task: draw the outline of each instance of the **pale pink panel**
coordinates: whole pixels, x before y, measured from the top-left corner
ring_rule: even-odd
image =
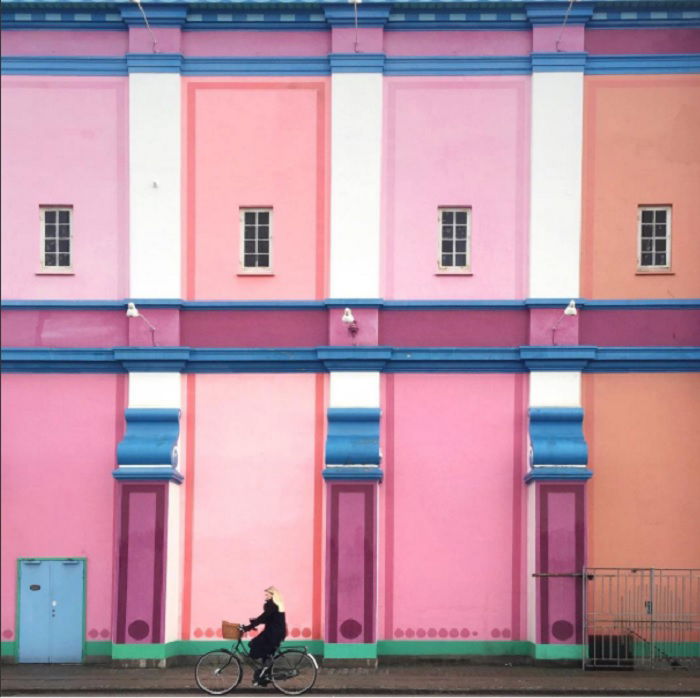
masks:
[[[523,587],[520,582],[523,546],[523,533],[521,509],[524,451],[517,436],[523,426],[523,376],[511,375],[396,375],[394,387],[395,420],[393,426],[392,462],[387,465],[387,514],[393,533],[386,540],[387,553],[393,564],[384,599],[389,611],[385,631],[386,639],[521,640]]]
[[[509,299],[525,297],[526,291],[529,146],[529,77],[469,77],[447,78],[388,78],[385,96],[385,129],[384,184],[382,206],[384,297],[402,299]],[[458,207],[467,206],[472,208],[472,276],[438,276],[438,210],[439,206]]]
[[[183,53],[188,56],[212,57],[217,56],[240,56],[244,57],[259,56],[326,56],[330,51],[331,42],[330,33],[321,31],[303,32],[286,31],[280,32],[248,31],[196,31],[182,33]]]
[[[386,32],[384,36],[384,45],[387,55],[404,56],[424,55],[431,56],[483,56],[496,55],[517,56],[528,55],[531,50],[531,33],[526,31],[441,31],[437,32],[423,31],[412,32],[408,31],[399,31],[395,32]]]
[[[127,52],[128,38],[128,31],[85,31],[81,30],[79,34],[80,40],[76,41],[76,32],[67,30],[34,30],[30,31],[5,31],[1,32],[3,56],[20,56],[24,55],[37,56],[122,56]]]
[[[314,397],[315,377],[311,375],[279,375],[243,374],[235,375],[198,375],[196,381],[195,461],[188,464],[188,477],[194,481],[194,519],[192,557],[192,640],[212,638],[222,619],[241,622],[261,614],[266,586],[278,586],[285,600],[289,633],[308,636],[312,625],[314,519],[314,452],[315,426]]]
[[[111,299],[126,297],[128,280],[127,77],[59,77],[3,76],[2,125],[2,295],[14,299]],[[74,275],[40,275],[40,226],[39,209],[41,205],[72,205],[73,212]]]
[[[240,80],[189,82],[187,92],[188,141],[187,146],[189,193],[187,201],[188,297],[194,299],[311,299],[322,296],[324,254],[323,249],[327,217],[326,174],[326,141],[327,79]],[[272,276],[239,276],[239,207],[273,207]]]
[[[113,549],[114,483],[111,472],[115,465],[115,450],[123,419],[122,389],[124,377],[110,375],[2,374],[2,467],[1,508],[3,537],[2,556],[2,640],[13,639],[3,633],[14,630],[16,559],[20,557],[87,557],[87,640],[109,640],[111,635]]]

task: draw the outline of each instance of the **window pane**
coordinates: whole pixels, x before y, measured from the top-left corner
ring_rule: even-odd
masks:
[[[265,211],[262,211],[258,213],[258,223],[262,225],[262,224],[267,225],[269,224],[269,212]]]
[[[70,266],[70,255],[65,253],[60,253],[58,256],[59,262],[59,266],[63,266],[67,267]]]
[[[466,253],[466,240],[461,240],[463,241],[457,241],[455,244],[455,251],[458,252],[462,253]]]
[[[448,267],[452,266],[452,255],[450,254],[443,254],[441,258],[441,265],[444,267]]]
[[[453,221],[453,212],[451,211],[443,211],[442,214],[442,222],[445,223],[450,223],[450,225]]]
[[[653,235],[653,226],[651,225],[642,225],[642,237],[652,237]]]
[[[59,252],[69,252],[70,250],[69,244],[70,244],[68,239],[60,239],[58,242],[58,248]]]
[[[252,241],[245,241],[244,244],[244,252],[247,253],[255,253],[256,249],[256,244],[254,240]]]
[[[456,228],[456,237],[459,238],[465,239],[467,235],[467,230],[466,226],[459,226],[459,224]]]
[[[56,266],[56,254],[46,254],[45,257],[45,266]]]
[[[49,224],[51,225],[45,225],[44,229],[45,235],[45,237],[55,237],[56,235],[57,226],[55,225]]]
[[[655,264],[659,266],[665,266],[666,264],[666,254],[664,253],[659,253],[655,255]]]
[[[452,253],[453,249],[453,244],[451,241],[447,240],[442,242],[441,251],[443,253]]]
[[[244,230],[244,239],[247,240],[254,240],[255,238],[255,227],[250,226],[246,226]]]
[[[456,212],[455,219],[457,224],[466,224],[467,220],[467,215],[466,211],[462,211],[460,212]]]
[[[258,246],[258,252],[266,254],[270,253],[269,252],[269,241],[259,241]]]
[[[255,255],[253,254],[248,254],[244,255],[244,266],[247,267],[254,267],[255,265]]]
[[[70,226],[66,224],[60,224],[58,227],[58,236],[61,237],[69,237],[70,235]]]
[[[52,211],[46,210],[44,213],[44,219],[46,223],[55,223],[56,221],[56,211]]]
[[[653,247],[653,241],[650,239],[643,239],[642,242],[642,250],[643,252],[652,251]]]
[[[258,238],[261,239],[265,239],[265,240],[269,239],[269,228],[265,227],[263,228],[259,228],[258,231]]]
[[[268,267],[269,265],[269,255],[265,254],[260,254],[262,255],[258,255],[258,266],[261,267]]]
[[[643,253],[641,257],[641,262],[642,266],[651,266],[652,264],[652,254],[650,253]]]
[[[63,223],[65,224],[69,223],[69,211],[64,210],[58,212],[58,219],[59,223]]]
[[[656,222],[659,223],[665,223],[666,221],[666,213],[668,213],[664,210],[660,210],[656,212]]]
[[[665,224],[657,224],[655,227],[656,236],[659,237],[665,237],[666,235],[666,228]]]
[[[666,250],[666,240],[664,239],[660,239],[656,241],[656,243],[655,248],[657,252],[665,252]]]
[[[255,223],[255,219],[256,217],[255,212],[251,211],[246,211],[244,214],[244,223],[247,225],[253,224]]]
[[[45,242],[45,252],[55,252],[56,250],[56,240],[54,239],[46,239]]]
[[[455,266],[462,267],[466,266],[466,255],[464,254],[458,254],[456,255],[455,256]]]
[[[642,213],[642,222],[645,223],[649,223],[653,222],[653,211],[649,210],[643,210]]]

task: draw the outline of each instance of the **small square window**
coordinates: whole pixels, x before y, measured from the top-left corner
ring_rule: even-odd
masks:
[[[41,206],[40,210],[41,228],[41,272],[50,272],[63,273],[72,271],[73,244],[72,239],[72,208],[67,206]]]
[[[245,273],[271,273],[272,234],[272,208],[240,208],[240,272]]]
[[[666,272],[670,271],[671,261],[671,206],[640,206],[638,210],[637,243],[637,258],[638,272],[650,272],[657,271]]]
[[[455,208],[439,207],[438,212],[438,270],[443,273],[469,273],[471,262],[470,254],[471,240],[471,209],[467,207]]]

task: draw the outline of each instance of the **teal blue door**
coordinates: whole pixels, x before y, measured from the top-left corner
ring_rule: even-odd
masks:
[[[84,560],[20,560],[19,581],[19,628],[18,661],[28,663],[78,663],[82,661],[83,644],[84,590]]]

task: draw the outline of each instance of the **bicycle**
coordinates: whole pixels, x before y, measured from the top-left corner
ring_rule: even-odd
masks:
[[[199,658],[195,667],[195,680],[200,689],[211,695],[223,695],[238,687],[243,677],[243,664],[248,664],[258,671],[262,669],[264,663],[251,657],[242,642],[243,633],[241,626],[223,621],[222,626],[222,636],[226,639],[238,640],[230,649],[223,648],[207,652]],[[278,649],[273,656],[267,675],[274,687],[283,694],[296,696],[304,694],[312,688],[317,678],[318,666],[315,658],[304,648]]]

